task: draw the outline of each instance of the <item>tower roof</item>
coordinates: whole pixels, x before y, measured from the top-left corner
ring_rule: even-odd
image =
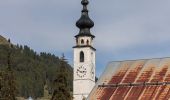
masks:
[[[81,3],[83,6],[83,8],[82,13],[80,18],[76,23],[76,25],[80,30],[79,34],[74,37],[83,36],[92,36],[94,39],[94,37],[90,32],[90,27],[91,29],[94,25],[94,22],[89,18],[87,6],[89,3],[89,1],[87,0],[82,0]]]

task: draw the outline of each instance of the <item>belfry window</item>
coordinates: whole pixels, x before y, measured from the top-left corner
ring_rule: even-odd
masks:
[[[82,38],[81,43],[82,44],[84,44],[84,40]]]
[[[87,45],[89,45],[89,40],[87,40]]]
[[[82,50],[80,53],[80,62],[84,62],[84,52]]]

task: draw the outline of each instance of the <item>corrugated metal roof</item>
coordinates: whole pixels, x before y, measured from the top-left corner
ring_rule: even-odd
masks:
[[[161,58],[159,59],[149,59],[139,60],[127,61],[113,62],[109,63],[104,72],[99,79],[99,80],[96,84],[96,85],[90,94],[88,98],[90,100],[168,100],[170,97],[170,58]]]

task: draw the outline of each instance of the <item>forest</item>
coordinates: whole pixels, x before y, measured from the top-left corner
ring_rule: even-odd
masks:
[[[3,82],[8,82],[12,78],[15,91],[16,97],[22,97],[26,98],[31,97],[35,98],[42,97],[46,94],[44,94],[44,89],[48,90],[49,95],[53,95],[53,93],[55,93],[57,86],[64,86],[69,96],[72,92],[73,88],[73,82],[72,84],[73,78],[73,69],[67,62],[64,58],[60,58],[52,54],[43,52],[39,53],[35,52],[34,50],[29,47],[25,45],[26,46],[12,44],[10,43],[5,39],[1,36],[0,39],[0,97],[1,97],[6,94],[4,94],[3,89],[5,92],[5,87],[8,89],[8,86],[3,86],[5,83]],[[6,76],[11,72],[12,72],[11,76],[7,77]],[[12,48],[8,46],[11,45],[9,44],[13,45]],[[10,59],[9,56],[9,51],[10,53]],[[9,64],[9,59],[10,61],[10,65]],[[10,69],[9,71],[9,65]],[[63,84],[61,83],[64,82]]]

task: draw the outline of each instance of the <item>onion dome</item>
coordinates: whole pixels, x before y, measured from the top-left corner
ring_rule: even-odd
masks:
[[[76,22],[76,26],[80,29],[80,31],[78,35],[76,35],[76,37],[79,36],[85,36],[86,35],[94,37],[92,34],[91,36],[90,29],[91,28],[94,26],[94,22],[89,18],[87,6],[89,3],[89,1],[87,0],[82,0],[81,5],[82,3],[83,7],[82,13],[80,19]]]

